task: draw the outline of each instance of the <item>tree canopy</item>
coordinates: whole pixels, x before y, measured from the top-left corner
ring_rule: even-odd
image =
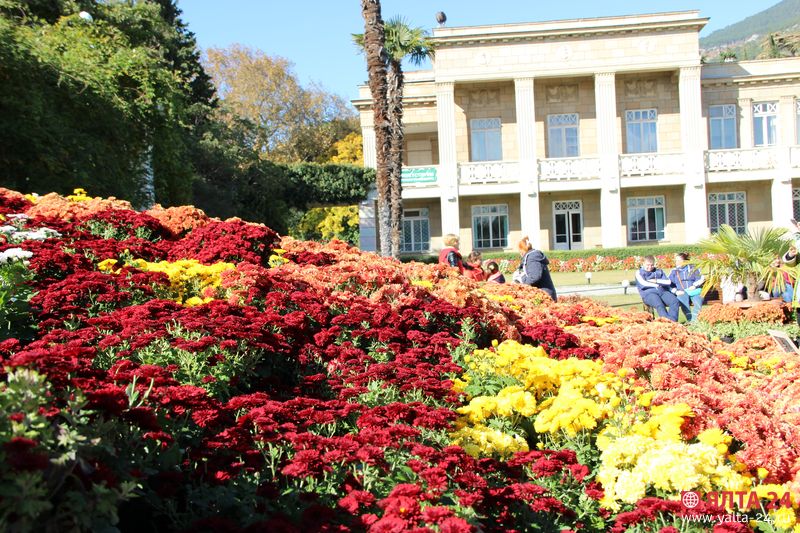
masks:
[[[330,158],[334,143],[357,129],[354,113],[342,98],[327,92],[316,83],[304,88],[293,71],[293,64],[285,58],[268,55],[262,51],[236,44],[226,48],[210,48],[205,54],[204,63],[216,86],[221,100],[218,117],[229,129],[238,131],[242,142],[258,154],[260,158],[276,162],[289,162],[306,161],[323,162]]]
[[[45,192],[82,187],[96,194],[120,196],[136,201],[141,200],[145,165],[152,166],[158,199],[165,203],[179,203],[189,200],[193,174],[187,157],[193,126],[204,119],[213,99],[213,89],[199,62],[194,37],[178,19],[179,11],[172,0],[153,2],[40,0],[36,1],[0,0],[0,162],[4,170],[3,180],[12,187],[33,192]],[[90,21],[79,16],[82,9],[91,15]]]

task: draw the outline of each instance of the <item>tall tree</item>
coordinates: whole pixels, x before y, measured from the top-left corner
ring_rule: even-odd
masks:
[[[399,255],[402,227],[402,186],[401,182],[404,135],[402,120],[403,116],[403,101],[404,77],[401,63],[407,58],[413,65],[419,65],[427,59],[433,57],[433,42],[422,28],[411,28],[402,17],[393,17],[386,25],[386,44],[388,59],[387,82],[387,96],[391,135],[389,164],[391,195],[391,211],[392,245],[395,256]]]
[[[355,116],[341,97],[327,92],[315,84],[303,87],[294,72],[292,63],[287,59],[269,55],[259,50],[235,44],[227,48],[212,48],[206,51],[205,65],[217,88],[220,99],[219,119],[231,128],[239,128],[244,135],[244,142],[263,159],[278,162],[323,161],[329,157],[334,143],[356,129]]]
[[[390,133],[389,154],[388,158],[391,238],[392,255],[398,256],[401,244],[402,218],[402,186],[401,182],[404,133],[402,120],[403,116],[403,104],[404,76],[401,64],[405,59],[415,65],[419,65],[434,55],[434,43],[424,29],[411,27],[402,17],[396,16],[385,23],[385,42],[387,66],[386,72],[387,80],[387,111]],[[353,34],[354,40],[359,47],[364,48],[364,34]]]
[[[188,155],[193,123],[210,103],[213,90],[208,85],[202,93],[202,73],[193,39],[183,26],[173,1],[131,2],[124,0],[1,0],[0,5],[0,159],[7,185],[29,192],[67,191],[84,186],[91,194],[123,197],[138,203],[142,193],[142,161],[150,153],[158,201],[165,203],[184,203],[189,200],[194,173]],[[189,87],[190,81],[199,83],[195,94]],[[78,16],[81,9],[91,13],[91,18]],[[190,117],[189,110],[194,103],[198,112]]]
[[[385,256],[393,255],[391,244],[391,213],[390,206],[391,192],[389,180],[389,156],[391,139],[387,97],[387,61],[384,26],[381,16],[380,0],[361,0],[362,14],[365,24],[365,30],[363,39],[366,56],[369,83],[372,99],[373,120],[376,142],[376,183],[378,195],[378,228],[380,239],[380,253]]]

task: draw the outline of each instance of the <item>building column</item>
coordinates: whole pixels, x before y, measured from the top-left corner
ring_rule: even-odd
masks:
[[[534,86],[534,78],[529,77],[515,79],[515,94],[516,116],[518,135],[519,171],[521,188],[520,193],[520,201],[521,231],[523,235],[527,235],[535,247],[541,249],[549,249],[549,243],[542,243],[539,196],[538,168],[536,154],[536,136]]]
[[[791,160],[791,147],[795,142],[795,135],[796,105],[794,96],[780,96],[778,108],[778,158],[776,172],[771,184],[772,216],[773,225],[780,227],[793,228],[789,221],[794,217],[793,210]]]
[[[679,96],[682,146],[684,157],[685,184],[684,189],[684,222],[686,243],[695,243],[709,234],[704,152],[707,147],[707,137],[705,123],[702,116],[701,95],[700,66],[680,67],[679,82]]]
[[[359,203],[359,248],[363,251],[378,251],[377,238],[377,210],[376,205],[377,191],[374,185],[370,189],[366,199]],[[376,168],[377,162],[376,153],[375,132],[373,126],[362,126],[362,134],[364,166],[367,168]]]
[[[738,103],[740,116],[739,125],[739,147],[743,149],[754,148],[753,122],[753,102],[752,98],[739,98]]]
[[[456,145],[454,83],[450,82],[436,83],[436,96],[438,131],[439,157],[438,179],[441,189],[442,233],[446,234],[451,233],[459,235],[460,226],[459,221],[459,202],[458,171]]]
[[[620,247],[624,245],[621,225],[622,213],[619,166],[619,142],[620,136],[617,126],[617,118],[615,72],[595,74],[595,93],[598,153],[600,161],[601,195],[601,221],[602,243],[604,248]]]

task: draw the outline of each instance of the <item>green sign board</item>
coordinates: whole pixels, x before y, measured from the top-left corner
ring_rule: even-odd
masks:
[[[401,183],[405,185],[406,184],[434,183],[437,181],[437,171],[436,167],[416,167],[412,168],[403,168],[401,175]]]

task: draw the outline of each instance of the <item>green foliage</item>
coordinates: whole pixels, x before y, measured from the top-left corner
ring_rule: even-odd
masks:
[[[703,295],[712,288],[721,285],[726,278],[735,283],[740,282],[748,286],[748,294],[755,295],[755,283],[769,274],[769,266],[773,259],[787,250],[789,242],[784,239],[785,230],[776,228],[760,229],[743,234],[737,234],[733,228],[723,224],[716,233],[698,243],[703,251],[714,256],[699,259],[694,263],[706,276]]]
[[[369,189],[375,180],[375,170],[353,165],[329,163],[325,164],[301,163],[290,167],[291,179],[295,185],[297,193],[302,194],[308,205],[315,204],[331,205],[354,204],[366,198]]]
[[[759,335],[769,335],[768,330],[777,330],[785,332],[791,338],[800,338],[800,327],[796,324],[780,324],[748,321],[744,320],[737,322],[719,322],[714,324],[710,324],[702,320],[698,320],[687,325],[688,329],[691,331],[703,334],[711,338],[719,338],[729,336],[734,338],[734,340]]]
[[[660,256],[670,256],[682,251],[694,255],[702,253],[702,249],[699,245],[677,244],[671,245],[647,246],[633,246],[618,248],[596,248],[581,250],[552,250],[546,251],[547,258],[565,260],[577,258],[585,258],[597,255],[623,258],[636,256],[641,257],[649,255]],[[519,260],[519,254],[515,252],[487,252],[482,254],[484,259],[502,259]]]
[[[33,290],[28,283],[32,278],[30,271],[22,261],[14,261],[0,264],[0,340],[7,338],[29,339],[33,336],[35,329],[35,322],[29,307],[29,301],[33,294]]]
[[[235,216],[267,225],[280,233],[286,234],[290,228],[300,225],[304,213],[312,207],[323,205],[345,205],[357,203],[366,197],[368,190],[374,179],[374,170],[351,165],[305,163],[293,165],[284,165],[258,159],[245,148],[237,148],[235,144],[207,134],[203,139],[204,149],[199,151],[197,163],[204,177],[197,181],[194,191],[194,203],[205,210],[209,215],[224,218]],[[355,239],[353,228],[343,233],[344,240]]]
[[[117,453],[115,445],[124,443],[130,453],[142,446],[140,436],[116,433],[120,429],[94,419],[91,412],[85,408],[85,401],[79,392],[62,397],[63,404],[52,413],[54,392],[43,376],[29,369],[9,369],[6,381],[0,384],[0,443],[4,444],[0,452],[0,523],[8,525],[13,516],[13,531],[53,531],[67,529],[77,531],[111,531],[118,522],[117,510],[122,502],[133,497],[137,484],[133,479],[122,480],[113,488],[104,483],[83,484],[76,474],[76,470],[88,471],[93,463],[92,458],[113,461]],[[9,451],[21,444],[32,447],[23,453]],[[30,468],[34,462],[47,468]]]
[[[290,233],[293,237],[304,240],[328,241],[335,238],[356,246],[359,239],[359,215],[357,206],[347,206],[345,207],[326,207],[312,208],[307,211],[299,223],[290,229]]]
[[[81,2],[1,0],[0,5],[0,114],[0,158],[7,186],[26,192],[66,192],[78,187],[90,188],[95,195],[123,197],[139,204],[142,196],[143,170],[152,146],[152,167],[155,174],[157,201],[167,204],[187,202],[194,173],[187,149],[194,143],[192,127],[206,115],[213,91],[199,64],[194,38],[177,17],[179,13],[172,0],[138,2],[86,0]],[[94,19],[87,22],[78,16],[79,9],[88,10]]]

